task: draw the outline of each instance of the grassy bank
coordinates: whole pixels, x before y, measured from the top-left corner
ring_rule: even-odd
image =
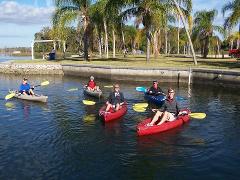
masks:
[[[52,61],[40,60],[17,60],[12,62],[21,63],[48,63],[53,64],[51,63],[70,64],[79,64],[79,65],[83,64],[100,65],[114,66],[135,67],[147,68],[174,67],[180,67],[184,68],[189,67],[203,68],[216,69],[226,69],[239,70],[240,72],[240,60],[232,59],[209,59],[211,58],[207,59],[198,58],[198,64],[196,67],[194,64],[192,58],[188,57],[167,57],[161,56],[157,59],[151,58],[150,62],[146,62],[145,56],[137,55],[139,56],[129,56],[125,58],[120,56],[119,57],[114,59],[112,58],[107,59],[103,58],[102,59],[96,58],[92,58],[89,63],[85,61],[81,58],[70,58],[63,60]]]

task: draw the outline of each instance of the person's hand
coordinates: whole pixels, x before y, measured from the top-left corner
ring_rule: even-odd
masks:
[[[156,112],[158,110],[156,109],[152,109],[152,112]]]

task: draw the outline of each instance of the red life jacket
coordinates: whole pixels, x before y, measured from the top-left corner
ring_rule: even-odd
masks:
[[[89,81],[88,83],[88,87],[93,88],[91,89],[95,88],[96,84],[94,81]]]

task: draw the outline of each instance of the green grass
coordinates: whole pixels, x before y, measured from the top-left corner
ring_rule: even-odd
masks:
[[[52,61],[40,60],[18,60],[13,62],[22,63],[45,63],[52,64],[56,63],[65,64],[75,64],[79,65],[83,64],[94,65],[103,65],[115,67],[121,66],[122,67],[129,67],[152,68],[171,67],[182,68],[186,68],[190,67],[214,69],[227,69],[240,70],[240,60],[232,59],[216,59],[212,58],[206,59],[198,58],[198,64],[196,67],[194,64],[192,58],[186,57],[170,57],[160,56],[159,58],[155,59],[151,56],[150,62],[146,62],[145,56],[141,55],[137,55],[139,56],[129,56],[125,58],[120,56],[117,56],[119,57],[114,59],[112,58],[107,59],[105,58],[100,59],[98,58],[94,58],[89,61],[91,62],[87,62],[80,58],[71,58],[63,60]]]

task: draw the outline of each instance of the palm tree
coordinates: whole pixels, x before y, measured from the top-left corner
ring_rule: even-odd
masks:
[[[210,11],[199,11],[195,13],[194,18],[195,16],[194,23],[193,32],[193,36],[197,39],[202,41],[202,53],[204,58],[206,58],[208,54],[209,50],[209,43],[210,39],[213,35],[213,30],[221,32],[223,31],[222,27],[213,25],[214,18],[217,16],[217,12],[216,10],[212,10]]]
[[[83,26],[83,33],[84,53],[84,60],[88,60],[89,40],[90,22],[89,9],[91,4],[91,0],[55,0],[56,11],[55,12],[53,16],[53,26],[57,26],[59,22],[64,23],[62,24],[66,25],[76,20],[77,20],[78,25],[78,29],[82,24]]]
[[[236,25],[239,24],[239,31],[240,29],[240,0],[231,0],[233,1],[229,2],[223,6],[225,7],[222,8],[222,12],[224,16],[227,11],[231,11],[231,12],[227,18],[226,19],[224,25],[224,27],[228,27],[231,28]]]
[[[226,19],[224,23],[224,27],[227,28],[231,29],[233,27],[238,24],[239,28],[238,37],[238,43],[240,40],[240,0],[231,0],[233,1],[229,2],[223,6],[225,7],[222,8],[222,12],[224,16],[227,11],[230,11],[230,13],[228,17]]]
[[[176,0],[170,0],[170,3],[173,3],[177,9],[183,24],[187,35],[190,46],[191,49],[194,62],[195,65],[197,65],[197,62],[195,53],[192,42],[189,32],[187,28],[186,22],[185,21],[183,12]],[[193,1],[189,0],[182,0],[183,5],[184,4],[191,9],[190,6],[191,8],[191,2]]]
[[[183,6],[181,7],[183,12],[184,12],[184,17],[188,19],[189,20],[191,19],[191,14],[190,16],[192,9],[192,1],[190,0],[178,0],[176,1],[178,6]],[[180,46],[179,48],[180,42],[180,24],[181,18],[180,14],[176,8],[176,17],[178,24],[177,39],[177,54],[179,54],[179,52]],[[191,28],[189,27],[190,32],[191,32]],[[188,23],[190,27],[189,21],[188,22]]]

